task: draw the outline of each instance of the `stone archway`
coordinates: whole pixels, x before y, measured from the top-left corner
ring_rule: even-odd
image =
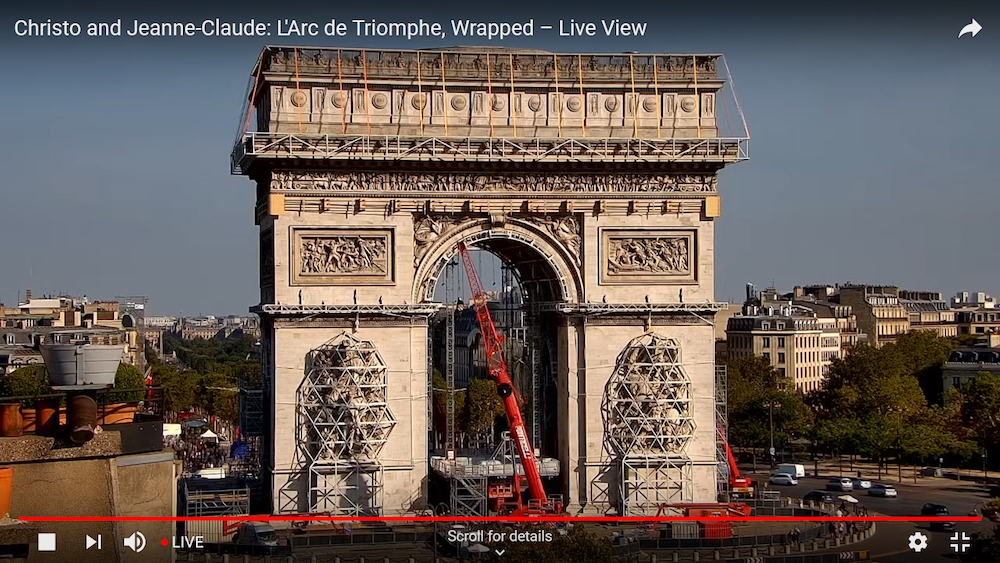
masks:
[[[543,214],[517,217],[497,216],[488,217],[456,214],[429,214],[415,217],[414,234],[415,241],[413,299],[415,303],[432,301],[436,282],[445,265],[458,253],[458,244],[462,242],[480,247],[515,265],[529,261],[533,263],[534,270],[518,267],[523,283],[536,285],[536,299],[554,302],[578,303],[586,299],[580,264],[581,238],[578,219],[573,214],[553,215]]]
[[[384,469],[380,514],[413,514],[426,507],[428,483],[428,403],[431,327],[442,306],[433,297],[438,278],[461,242],[489,251],[513,265],[555,335],[559,381],[554,412],[565,497],[570,511],[606,512],[614,507],[608,491],[642,485],[657,500],[678,490],[682,498],[704,503],[716,500],[719,457],[715,416],[714,313],[727,305],[715,302],[715,222],[721,211],[717,174],[723,167],[747,158],[747,136],[722,130],[715,114],[727,81],[714,55],[568,54],[482,49],[427,51],[266,47],[254,70],[247,124],[254,123],[234,145],[231,165],[256,183],[255,223],[259,226],[261,314],[265,409],[261,467],[273,507],[292,506],[313,487],[349,498],[338,486],[304,483],[296,459],[294,398],[311,352],[345,330],[381,350],[389,374],[385,400],[398,422],[377,456]],[[682,464],[674,456],[654,466],[645,455],[626,457],[618,467],[601,455],[611,423],[601,421],[602,398],[620,351],[648,331],[663,335],[684,350],[683,367],[692,388],[694,426]],[[631,503],[625,510],[654,513],[653,504]]]

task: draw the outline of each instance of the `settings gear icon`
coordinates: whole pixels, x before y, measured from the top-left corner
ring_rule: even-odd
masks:
[[[928,537],[919,531],[909,536],[909,543],[908,545],[911,550],[918,553],[927,548],[928,542]]]

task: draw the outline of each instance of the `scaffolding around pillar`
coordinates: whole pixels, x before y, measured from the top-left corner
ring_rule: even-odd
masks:
[[[377,458],[396,422],[387,404],[387,366],[372,342],[359,339],[345,332],[310,352],[307,359],[307,374],[297,391],[298,445],[308,466],[310,511],[352,516],[376,516],[381,514],[384,469]]]
[[[719,430],[716,435],[717,492],[717,501],[727,503],[729,494],[729,481],[728,458],[725,447],[728,440],[728,389],[727,385],[728,375],[726,365],[715,365],[716,426]]]
[[[679,342],[674,339],[648,332],[629,342],[618,356],[614,372],[606,385],[602,408],[606,448],[617,460],[621,512],[623,516],[655,513],[661,503],[689,502],[693,500],[693,465],[687,454],[687,448],[694,435],[695,428],[691,382],[683,367]]]
[[[689,460],[681,458],[645,457],[632,457],[623,458],[620,463],[622,511],[622,516],[654,515],[662,504],[670,504],[692,502],[693,465]]]
[[[346,516],[373,517],[380,516],[383,503],[384,467],[379,463],[368,461],[356,461],[328,465],[314,464],[309,468],[310,492],[310,512],[319,513],[329,513],[334,516]]]

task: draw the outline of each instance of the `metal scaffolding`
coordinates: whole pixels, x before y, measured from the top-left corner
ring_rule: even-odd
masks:
[[[392,135],[334,134],[297,134],[262,132],[247,132],[238,139],[230,155],[231,171],[234,175],[246,174],[258,158],[279,159],[350,160],[363,159],[397,161],[464,161],[524,163],[549,162],[580,163],[599,162],[715,162],[734,163],[749,159],[749,138],[681,138],[659,139],[615,138],[538,138],[522,139],[475,137],[448,137]]]
[[[693,499],[692,465],[686,451],[695,431],[691,383],[682,365],[679,343],[673,339],[649,332],[629,342],[618,356],[615,369],[606,387],[602,407],[607,448],[618,460],[622,515],[650,514],[665,502],[685,502]]]
[[[718,500],[722,502],[728,498],[729,490],[729,484],[728,459],[725,448],[725,444],[728,440],[728,410],[727,367],[723,365],[715,365],[716,411],[716,423],[718,430],[716,437],[717,489]]]
[[[386,402],[387,366],[373,343],[359,339],[345,332],[309,353],[308,372],[298,389],[297,400],[299,446],[308,458],[310,511],[345,515],[368,516],[377,515],[381,512],[383,469],[377,458],[396,422]]]

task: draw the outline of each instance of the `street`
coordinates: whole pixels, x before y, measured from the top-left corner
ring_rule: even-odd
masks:
[[[781,491],[782,496],[799,498],[811,491],[825,491],[836,497],[846,494],[854,495],[869,511],[870,515],[907,516],[919,516],[922,506],[927,503],[945,504],[952,515],[965,516],[989,499],[984,485],[939,478],[922,478],[917,484],[897,483],[891,474],[889,479],[880,481],[869,478],[873,484],[881,483],[892,485],[899,492],[896,498],[869,497],[866,490],[857,490],[846,493],[825,490],[829,478],[802,477],[795,486],[781,486],[769,485],[768,489]],[[880,563],[921,563],[925,561],[957,561],[954,551],[950,546],[953,532],[931,531],[928,524],[923,522],[880,522],[875,537],[851,546],[853,551],[866,550],[871,552],[873,561]],[[989,532],[993,525],[986,520],[980,523],[962,522],[957,524],[956,530],[970,535],[976,532]],[[927,548],[918,554],[910,550],[908,546],[910,535],[917,531],[923,532],[928,537]],[[750,474],[760,483],[766,483],[770,472],[765,471]]]

